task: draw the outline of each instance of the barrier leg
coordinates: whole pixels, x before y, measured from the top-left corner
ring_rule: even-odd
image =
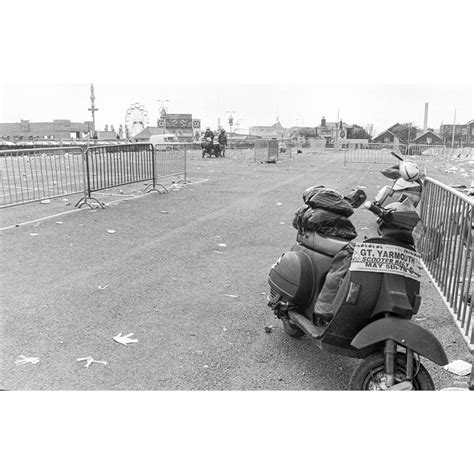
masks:
[[[80,208],[84,205],[86,205],[91,209],[93,209],[97,207],[102,207],[100,208],[105,209],[105,205],[97,199],[95,197],[87,196],[83,196],[75,205],[75,207]],[[88,201],[93,201],[98,204],[95,206],[91,205]]]

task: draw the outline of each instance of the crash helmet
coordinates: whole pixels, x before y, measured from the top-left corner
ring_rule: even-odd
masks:
[[[413,181],[419,178],[420,174],[420,172],[418,166],[415,162],[411,161],[404,161],[400,163],[399,167],[399,171],[402,178],[406,181]]]

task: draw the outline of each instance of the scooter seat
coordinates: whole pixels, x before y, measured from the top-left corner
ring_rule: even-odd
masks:
[[[326,236],[313,231],[314,232],[307,232],[303,234],[298,234],[297,241],[306,247],[328,256],[333,257],[346,245],[351,241],[335,237]]]

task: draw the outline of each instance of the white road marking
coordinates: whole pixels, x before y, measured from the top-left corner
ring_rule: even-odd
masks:
[[[91,210],[87,207],[84,207],[80,209],[74,209],[36,219],[29,221],[19,223],[1,228],[0,227],[0,231],[11,229],[30,224],[50,219],[64,215],[72,213],[87,210]],[[128,201],[145,197],[151,193],[146,193],[142,195],[133,195],[129,196],[125,195],[120,195],[123,199],[117,199],[104,204],[105,206],[124,201]],[[198,184],[205,182],[210,180],[206,178],[186,184],[183,187],[191,185]],[[99,193],[93,193],[96,194],[101,194]]]

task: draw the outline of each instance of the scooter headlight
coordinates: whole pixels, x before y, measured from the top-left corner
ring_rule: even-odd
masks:
[[[389,186],[385,186],[380,189],[375,198],[375,201],[379,203],[383,202],[383,201],[389,194],[391,188]]]

